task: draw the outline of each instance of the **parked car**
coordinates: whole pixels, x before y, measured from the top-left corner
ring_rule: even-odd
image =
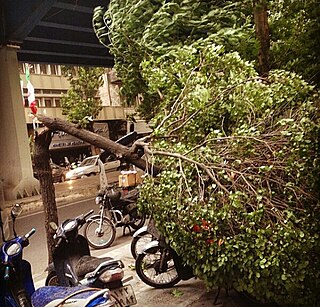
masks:
[[[69,180],[81,178],[87,176],[95,175],[100,172],[99,171],[99,167],[98,162],[99,155],[95,155],[87,158],[82,161],[79,166],[74,169],[71,170],[66,173],[66,179]],[[105,164],[104,162],[106,172],[114,171],[118,169],[120,166],[120,161],[116,159],[115,155],[110,155],[106,160]]]
[[[66,174],[67,170],[64,168],[59,166],[52,162],[50,162],[50,164],[52,172],[53,181],[56,182],[64,182],[66,178]],[[33,174],[36,179],[39,179],[38,175],[36,171],[34,171]]]

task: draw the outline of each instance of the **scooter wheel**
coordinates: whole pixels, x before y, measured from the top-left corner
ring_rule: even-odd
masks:
[[[59,284],[57,276],[55,272],[53,271],[54,272],[50,272],[47,277],[45,282],[45,286],[58,286]]]
[[[100,216],[91,217],[91,218],[86,224],[84,228],[84,235],[88,242],[91,247],[95,249],[101,249],[109,247],[114,242],[116,235],[116,229],[113,223],[107,217],[103,217],[103,221],[100,229]]]
[[[59,283],[58,278],[55,271],[53,271],[49,273],[47,277],[45,282],[45,286],[59,286]],[[72,280],[68,278],[69,284],[69,286],[75,286],[72,281]]]
[[[146,232],[142,232],[139,236],[133,238],[130,245],[131,253],[134,259],[136,259],[143,249],[145,245],[153,240],[154,240],[154,236],[152,235],[147,231],[144,231]]]
[[[136,273],[140,278],[143,282],[152,287],[157,288],[171,288],[181,280],[175,267],[172,254],[169,249],[165,249],[160,247],[153,247],[149,249],[138,255],[135,264]],[[161,258],[166,257],[163,259]]]

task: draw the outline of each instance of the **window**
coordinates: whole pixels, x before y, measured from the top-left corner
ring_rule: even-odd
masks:
[[[61,105],[60,99],[59,98],[55,98],[54,101],[54,106],[56,107],[60,107]]]
[[[66,90],[58,90],[52,89],[51,92],[52,94],[56,94],[61,95],[67,92]]]
[[[26,66],[29,65],[29,70],[30,74],[35,74],[35,65],[33,64],[25,64]]]
[[[51,64],[50,66],[51,74],[52,75],[58,75],[58,66],[56,65]]]
[[[52,107],[52,99],[50,98],[46,98],[44,99],[45,105],[45,107]]]
[[[37,103],[39,107],[45,107],[45,101],[42,97],[42,99],[40,99]]]
[[[41,74],[48,74],[48,68],[46,64],[39,64],[40,75]]]

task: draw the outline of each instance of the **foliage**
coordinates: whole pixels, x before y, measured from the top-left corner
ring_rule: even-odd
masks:
[[[319,69],[317,42],[319,25],[316,18],[316,0],[305,1],[291,0],[269,1],[273,68],[267,80],[259,78],[256,69],[257,42],[254,37],[251,1],[193,1],[189,0],[161,1],[154,0],[128,1],[111,0],[108,11],[98,7],[95,31],[98,37],[108,45],[115,58],[115,67],[123,83],[123,92],[130,101],[138,92],[144,96],[142,107],[145,115],[153,119],[155,129],[146,152],[150,162],[162,165],[165,170],[155,178],[146,178],[140,192],[140,206],[153,215],[159,228],[184,260],[193,267],[196,275],[205,280],[208,286],[232,286],[239,290],[244,290],[261,300],[274,301],[282,305],[298,305],[316,306],[319,299],[320,288],[319,191],[319,97],[317,91],[293,71],[302,72],[306,78],[311,78]],[[106,40],[107,34],[111,45]]]
[[[315,306],[320,292],[319,231],[320,206],[319,201],[319,112],[317,104],[319,100],[317,92],[298,75],[278,70],[271,72],[268,80],[259,78],[252,63],[242,60],[238,53],[226,53],[223,47],[214,45],[210,37],[188,46],[172,46],[166,55],[152,58],[142,63],[142,74],[149,88],[160,88],[164,98],[160,106],[162,110],[154,119],[156,127],[150,147],[150,159],[166,168],[158,177],[146,179],[141,192],[140,201],[143,208],[153,215],[159,227],[173,246],[194,269],[196,275],[204,279],[209,286],[232,286],[239,290],[244,290],[262,300],[274,301],[280,304]]]
[[[99,88],[103,83],[102,75],[104,71],[104,68],[82,67],[64,67],[63,72],[70,82],[70,87],[66,95],[62,97],[61,103],[63,114],[66,115],[69,121],[79,123],[81,126],[86,127],[90,126],[92,122],[91,118],[95,118],[99,113],[101,109],[101,102],[98,96],[98,92]]]
[[[153,0],[129,1],[111,0],[108,9],[100,7],[96,8],[93,25],[96,33],[102,43],[109,48],[115,59],[115,68],[123,84],[121,92],[127,99],[128,104],[132,103],[138,93],[143,94],[144,99],[140,109],[141,115],[148,119],[152,118],[159,110],[159,103],[162,97],[157,91],[151,92],[141,74],[141,63],[151,55],[155,56],[164,55],[171,45],[187,45],[197,40],[211,36],[211,40],[218,45],[223,45],[226,52],[237,51],[244,60],[254,61],[255,67],[257,63],[258,44],[255,37],[253,21],[252,1],[212,1],[206,0],[202,1],[182,0],[163,1]],[[319,47],[320,39],[319,6],[317,0],[302,1],[297,0],[268,1],[270,16],[271,40],[271,64],[273,69],[285,69],[302,74],[304,78],[319,85],[320,75]]]
[[[271,9],[270,19],[272,39],[271,52],[273,63],[273,67],[280,68],[296,72],[303,75],[306,80],[318,85],[320,84],[320,52],[319,48],[320,42],[320,24],[319,20],[320,10],[319,1],[315,0],[302,1],[298,0],[278,0],[276,1],[271,1],[270,9]]]
[[[204,36],[212,35],[216,44],[224,44],[228,50],[237,50],[242,54],[251,59],[255,58],[257,51],[256,42],[254,38],[254,31],[250,26],[250,18],[244,13],[248,11],[248,1],[237,2],[231,1],[201,1],[195,2],[191,0],[161,1],[151,1],[147,0],[137,1],[110,1],[109,10],[99,7],[95,10],[94,27],[96,34],[104,44],[108,44],[110,51],[115,57],[115,70],[123,82],[122,93],[126,97],[129,104],[138,93],[143,93],[144,99],[140,112],[148,119],[157,113],[157,108],[160,98],[157,92],[151,92],[147,87],[141,75],[140,65],[143,59],[153,54],[165,54],[168,47],[173,44],[187,44]],[[106,39],[106,33],[111,42],[110,46]]]

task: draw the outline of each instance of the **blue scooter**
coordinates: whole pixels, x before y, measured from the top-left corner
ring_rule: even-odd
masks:
[[[96,289],[84,287],[85,286],[71,288],[69,287],[42,287],[35,291],[34,283],[31,272],[31,266],[29,262],[23,259],[23,249],[29,245],[29,239],[35,232],[35,228],[31,229],[28,233],[23,236],[18,236],[15,229],[15,221],[17,216],[22,212],[21,205],[17,204],[12,207],[11,213],[14,238],[6,241],[0,208],[0,227],[3,243],[0,250],[0,307],[40,307],[63,306],[92,307],[96,306],[103,307],[111,307],[115,305],[110,299],[110,294],[108,289]]]
[[[23,236],[17,236],[15,229],[15,220],[22,210],[21,205],[17,204],[12,207],[11,214],[13,225],[14,238],[10,240],[6,240],[4,233],[3,223],[0,213],[0,222],[3,244],[1,247],[0,256],[0,306],[11,307],[21,306],[24,307],[31,307],[31,296],[35,290],[31,272],[31,267],[30,263],[22,258],[22,252],[25,247],[29,245],[29,239],[35,232],[35,228],[31,229],[28,233]]]

